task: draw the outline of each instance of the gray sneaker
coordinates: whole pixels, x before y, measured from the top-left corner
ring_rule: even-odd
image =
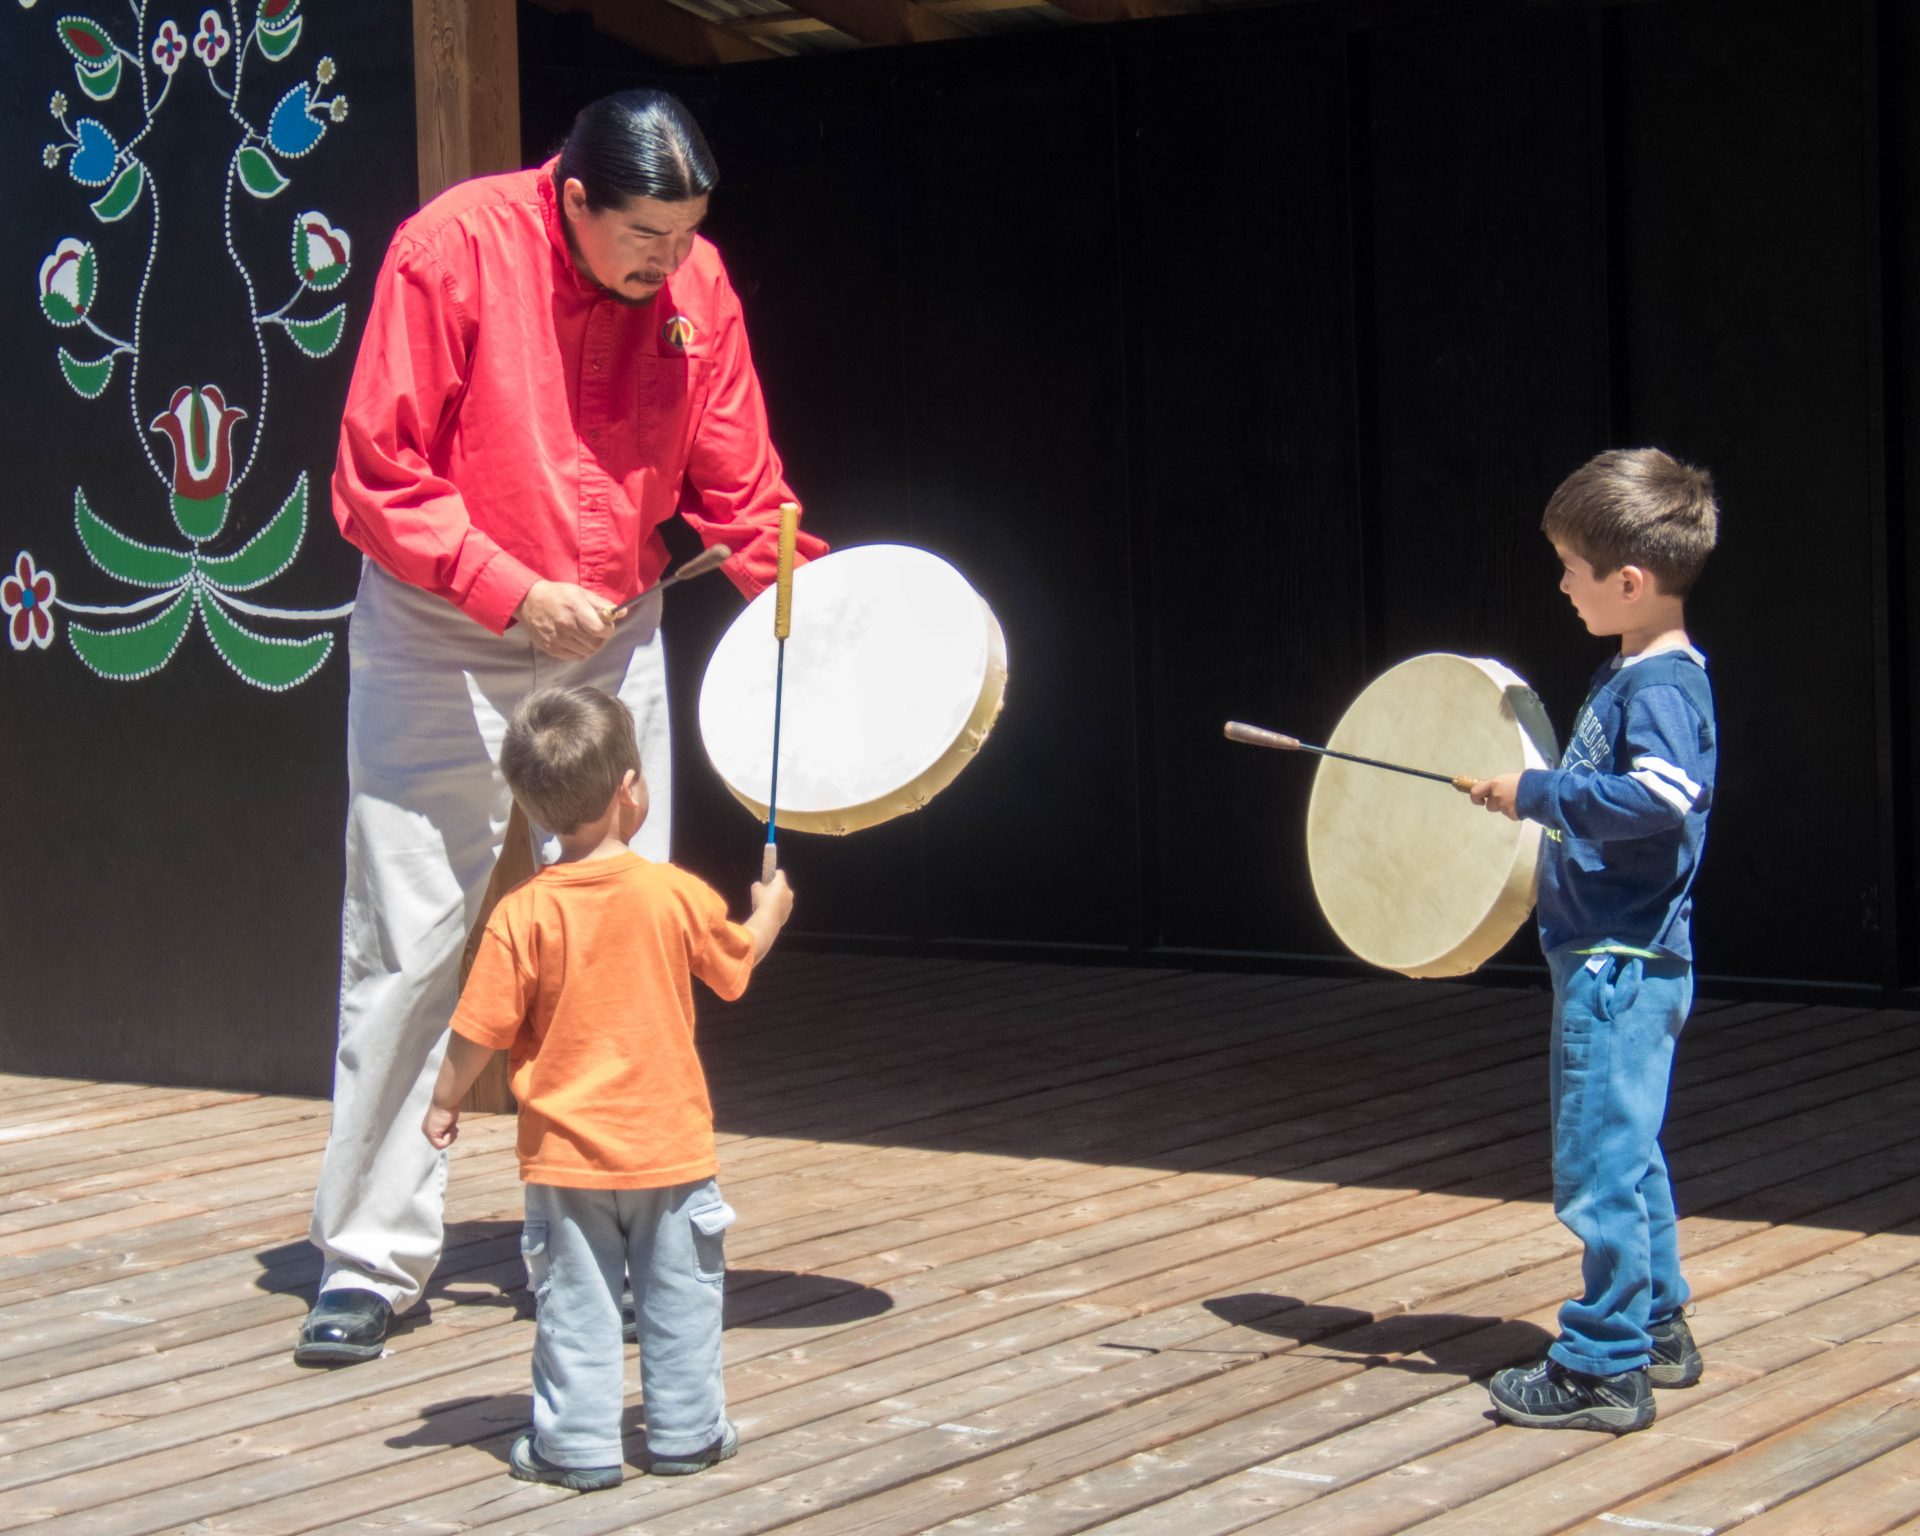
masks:
[[[1703,1359],[1683,1315],[1677,1313],[1664,1322],[1650,1327],[1651,1357],[1648,1373],[1651,1385],[1662,1388],[1683,1388],[1695,1385],[1703,1375]]]
[[[684,1476],[698,1473],[734,1456],[738,1449],[738,1435],[734,1426],[727,1421],[720,1439],[704,1449],[689,1456],[677,1457],[652,1456],[648,1468],[649,1474],[656,1476]]]
[[[1642,1368],[1605,1377],[1572,1371],[1549,1357],[1531,1366],[1516,1366],[1495,1373],[1489,1384],[1489,1393],[1500,1417],[1524,1427],[1598,1430],[1619,1434],[1641,1429],[1653,1423],[1656,1411],[1647,1371]]]
[[[550,1462],[534,1449],[532,1432],[525,1432],[512,1443],[509,1455],[509,1474],[519,1480],[555,1485],[583,1492],[602,1490],[620,1485],[623,1479],[623,1470],[619,1465],[583,1468],[564,1467]]]

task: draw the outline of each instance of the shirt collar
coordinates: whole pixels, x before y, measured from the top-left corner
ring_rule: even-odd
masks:
[[[577,291],[599,297],[601,289],[579,269],[565,231],[556,182],[558,159],[557,155],[541,165],[538,178],[538,192],[545,226],[557,260],[571,277]]]
[[[1617,655],[1611,659],[1610,665],[1613,670],[1618,671],[1658,656],[1672,654],[1684,655],[1704,669],[1707,665],[1707,657],[1690,645],[1683,645],[1644,652],[1634,656]]]

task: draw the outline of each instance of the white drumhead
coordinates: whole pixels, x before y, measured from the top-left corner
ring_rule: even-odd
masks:
[[[1343,943],[1368,962],[1415,977],[1455,976],[1475,969],[1510,939],[1533,906],[1542,827],[1486,811],[1448,784],[1323,757],[1318,767],[1308,813],[1308,854],[1312,881],[1323,912]],[[1497,662],[1438,653],[1415,657],[1382,674],[1355,700],[1326,745],[1337,750],[1457,776],[1479,778],[1550,765],[1557,757],[1553,733],[1537,698],[1519,677]]]
[[[868,826],[923,805],[967,763],[999,712],[1006,676],[1005,640],[990,609],[951,565],[924,550],[892,544],[837,550],[794,571],[790,631],[786,646],[776,816],[779,829],[840,833]],[[769,796],[777,645],[773,632],[775,593],[771,587],[757,596],[729,628],[709,662],[699,699],[699,726],[710,761],[734,795],[764,820]]]

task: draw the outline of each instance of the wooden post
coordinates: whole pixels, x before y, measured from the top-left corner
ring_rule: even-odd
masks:
[[[423,203],[458,181],[521,167],[517,37],[514,0],[413,0],[419,200]],[[463,1102],[463,1108],[478,1111],[510,1111],[515,1107],[508,1085],[505,1053],[499,1054]]]
[[[517,169],[521,164],[517,39],[514,0],[413,0],[418,176],[422,204],[456,182],[475,176]]]

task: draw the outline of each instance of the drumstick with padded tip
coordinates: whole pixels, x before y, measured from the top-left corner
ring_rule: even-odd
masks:
[[[681,582],[706,573],[718,567],[731,557],[732,550],[724,544],[715,544],[688,560],[648,591],[663,591]],[[608,623],[616,623],[625,618],[647,593],[641,593],[618,606],[604,610]]]
[[[791,630],[791,610],[793,567],[799,510],[797,503],[782,504],[778,549],[774,629],[777,645],[776,678],[772,756],[768,804],[767,837],[763,853],[761,883],[769,883],[778,867],[776,820],[777,789],[784,669],[784,647]]]
[[[1470,792],[1476,781],[1472,776],[1454,776],[1360,756],[1302,742],[1294,737],[1244,723],[1230,721],[1225,724],[1224,733],[1228,740],[1279,750],[1302,751],[1448,784],[1459,791]]]

